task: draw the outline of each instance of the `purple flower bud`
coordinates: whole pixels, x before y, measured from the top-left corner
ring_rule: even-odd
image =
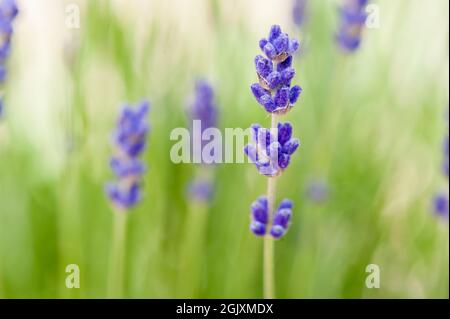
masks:
[[[289,106],[289,93],[290,95],[289,88],[287,87],[282,87],[276,92],[274,100],[276,109],[282,110]]]
[[[265,196],[260,196],[256,201],[252,203],[251,208],[251,221],[250,228],[255,235],[260,236],[265,235],[267,226],[269,220],[268,201]]]
[[[277,54],[276,49],[272,43],[268,42],[267,42],[263,49],[263,51],[269,59],[271,59],[275,58]]]
[[[289,100],[290,98],[290,104],[292,105],[296,103],[302,91],[302,88],[300,86],[296,85],[290,89],[290,95]]]
[[[290,200],[284,199],[280,204],[273,217],[272,226],[270,233],[276,239],[280,238],[285,235],[289,227],[292,214],[292,208],[293,206]]]
[[[266,197],[264,196],[260,196],[251,206],[251,212],[253,220],[263,224],[267,224],[268,222],[268,202]]]
[[[253,233],[258,236],[264,236],[266,233],[266,225],[256,221],[252,221],[250,225],[250,228]]]
[[[255,65],[258,76],[259,75],[264,78],[267,78],[269,75],[273,70],[273,65],[271,61],[264,57],[260,55],[257,55],[255,59]]]
[[[278,225],[275,225],[271,227],[270,233],[273,238],[278,239],[285,235],[286,229]]]
[[[278,141],[283,145],[291,139],[292,135],[292,127],[290,123],[286,122],[287,123],[278,123]]]
[[[297,139],[290,139],[290,140],[286,142],[283,146],[283,153],[285,153],[289,155],[291,155],[296,151],[300,144],[299,140]]]
[[[282,80],[281,74],[278,72],[274,72],[270,73],[267,79],[268,87],[272,90],[278,87],[280,84]]]
[[[259,173],[269,177],[276,176],[289,166],[291,155],[296,151],[299,146],[299,140],[291,138],[292,134],[292,126],[288,123],[279,123],[276,132],[272,133],[269,129],[263,128],[257,124],[252,125],[252,131],[253,139],[256,144],[257,145],[249,144],[245,146],[244,151],[252,163],[254,163]]]
[[[291,81],[295,75],[295,71],[293,68],[289,67],[282,71],[281,76],[282,81],[284,85],[289,86],[291,83]],[[289,87],[288,90],[289,92]]]
[[[273,45],[275,48],[277,52],[277,54],[281,54],[288,51],[289,47],[289,38],[287,34],[283,33],[273,40]]]
[[[275,41],[281,34],[282,33],[281,29],[279,25],[273,25],[270,30],[269,34],[268,41],[271,42]]]

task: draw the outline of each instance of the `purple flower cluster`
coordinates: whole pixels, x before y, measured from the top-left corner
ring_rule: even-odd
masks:
[[[294,6],[293,4],[292,14],[293,20],[295,24],[297,27],[301,27],[303,25],[305,18],[305,14],[307,2],[307,0],[294,0]]]
[[[195,87],[195,94],[194,99],[189,108],[189,115],[192,120],[200,120],[201,122],[202,132],[208,128],[215,127],[217,123],[217,107],[214,100],[214,91],[211,85],[204,79],[199,79],[201,80],[197,80]]]
[[[251,128],[252,130],[252,137],[255,144],[249,144],[245,146],[244,151],[247,156],[255,165],[259,173],[266,176],[271,177],[279,175],[283,170],[287,168],[290,162],[291,155],[296,151],[300,144],[299,140],[295,138],[292,138],[292,127],[290,123],[278,123],[277,129],[273,130],[261,127],[259,124],[253,124]]]
[[[11,38],[13,30],[12,24],[14,20],[18,13],[18,8],[14,0],[0,0],[0,86],[4,84],[7,75],[6,62],[7,58],[9,57],[11,44]],[[4,96],[0,95],[0,117],[3,110],[3,97]]]
[[[341,24],[338,32],[336,36],[337,43],[344,51],[351,52],[355,51],[360,45],[361,39],[361,35],[363,27],[367,18],[365,10],[368,0],[345,0],[344,5],[340,9],[341,20]]]
[[[271,28],[268,39],[262,39],[259,44],[266,57],[261,55],[257,55],[254,62],[257,74],[260,82],[251,85],[252,92],[258,103],[264,107],[266,111],[270,113],[283,114],[289,111],[297,101],[302,90],[300,86],[296,85],[291,88],[291,82],[296,73],[292,65],[292,54],[298,50],[299,46],[299,42],[294,39],[289,39],[288,35],[282,32],[279,26],[275,25]]]
[[[328,183],[324,180],[314,180],[310,182],[309,183],[306,192],[306,194],[309,200],[315,203],[322,203],[326,202],[329,198],[330,194],[330,189]]]
[[[116,148],[115,154],[110,158],[110,166],[118,181],[107,185],[106,192],[114,206],[118,209],[127,210],[140,201],[140,187],[141,177],[145,170],[145,166],[138,158],[145,148],[147,143],[147,134],[149,130],[149,125],[147,120],[147,116],[149,109],[149,102],[143,101],[134,108],[127,105],[123,107],[117,123],[117,127],[113,135],[113,141]]]
[[[207,80],[203,79],[199,79],[196,83],[195,88],[195,92],[193,101],[189,106],[189,117],[191,121],[199,120],[201,124],[201,135],[206,129],[216,127],[217,124],[218,110],[217,106],[215,102],[215,97],[213,88]],[[187,193],[188,197],[195,200],[207,202],[211,200],[213,195],[213,187],[210,180],[197,178],[189,183]],[[193,140],[193,144],[197,144],[203,147],[206,142],[202,140]]]
[[[259,55],[255,57],[255,68],[260,82],[251,85],[251,90],[256,99],[272,117],[272,124],[270,129],[265,128],[256,123],[251,126],[251,131],[253,143],[246,145],[244,151],[250,161],[254,163],[259,173],[270,178],[268,182],[268,196],[275,198],[274,178],[281,174],[289,165],[291,157],[300,145],[299,139],[292,138],[292,125],[288,123],[277,123],[276,116],[284,114],[290,110],[297,101],[302,90],[298,85],[291,87],[291,83],[296,71],[292,68],[293,54],[299,49],[299,41],[289,38],[288,34],[282,32],[279,26],[273,25],[270,30],[268,38],[260,40],[259,45],[265,56]],[[263,196],[251,205],[251,231],[257,236],[265,236],[270,225],[270,235],[275,238],[281,238],[287,231],[292,214],[292,202],[286,199],[282,201],[277,210],[272,214],[272,200],[269,201],[267,197]]]
[[[250,228],[253,233],[258,236],[265,236],[269,225],[269,216],[268,201],[265,196],[260,196],[251,206],[251,221]],[[293,205],[291,201],[285,198],[280,204],[277,209],[273,216],[271,223],[270,234],[273,238],[278,239],[285,235],[289,227],[292,214],[292,209]]]

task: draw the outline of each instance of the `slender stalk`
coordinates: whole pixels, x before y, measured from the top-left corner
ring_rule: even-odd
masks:
[[[118,298],[122,297],[124,288],[124,259],[127,218],[127,213],[122,211],[114,211],[114,224],[113,235],[112,248],[110,256],[109,274],[108,281],[108,298]]]
[[[271,299],[275,298],[274,271],[274,240],[267,233],[264,239],[263,264],[263,295],[265,299]],[[276,176],[268,178],[267,191],[268,204],[269,216],[269,222],[272,218],[273,213],[276,193]],[[271,122],[271,128],[276,128],[277,124],[276,115],[272,113]],[[270,221],[269,223],[269,228],[270,230]]]

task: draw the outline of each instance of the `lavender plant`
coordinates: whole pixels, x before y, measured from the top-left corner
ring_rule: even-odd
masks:
[[[364,25],[367,18],[367,15],[365,11],[365,7],[369,0],[344,0],[344,4],[340,9],[341,23],[338,31],[336,35],[336,40],[338,44],[341,49],[347,52],[351,52],[355,51],[359,48],[361,41],[361,36]]]
[[[4,95],[2,88],[6,80],[7,75],[6,62],[10,54],[11,42],[11,38],[13,31],[13,22],[18,13],[18,8],[16,2],[13,0],[0,0],[0,118],[3,112],[4,102],[3,94]]]
[[[200,121],[201,127],[201,136],[206,129],[215,127],[217,124],[217,119],[218,113],[217,106],[215,102],[214,91],[210,83],[204,79],[200,79],[196,81],[194,98],[188,109],[189,118],[192,122],[195,120]],[[206,168],[207,164],[202,162],[201,170],[199,176],[196,176],[189,184],[187,194],[189,198],[197,201],[204,202],[210,201],[213,195],[213,187],[211,179]],[[204,141],[193,140],[193,144],[200,147],[204,147]]]
[[[292,125],[288,123],[279,123],[277,117],[288,112],[297,101],[302,90],[298,85],[290,86],[296,72],[292,66],[293,54],[299,49],[299,42],[281,31],[279,25],[273,25],[270,30],[268,38],[261,39],[259,45],[265,56],[259,55],[255,58],[255,65],[259,83],[251,84],[251,90],[257,101],[271,116],[271,129],[264,128],[257,124],[253,124],[251,128],[253,143],[245,146],[244,151],[250,161],[254,163],[259,173],[268,177],[267,195],[259,197],[251,206],[251,220],[250,229],[256,236],[264,236],[264,298],[274,298],[273,256],[274,252],[273,239],[279,239],[286,234],[291,220],[293,203],[287,199],[283,200],[274,212],[276,192],[276,179],[289,165],[291,157],[298,148],[300,144],[298,139],[292,138]]]
[[[123,290],[123,274],[124,244],[126,237],[126,213],[140,201],[141,197],[140,192],[142,175],[145,171],[145,166],[139,158],[139,156],[144,150],[147,144],[147,136],[149,129],[149,125],[147,120],[147,116],[149,109],[149,102],[143,101],[134,108],[128,105],[124,105],[117,122],[117,127],[113,134],[113,142],[115,149],[114,155],[110,158],[110,166],[117,179],[115,183],[109,183],[106,188],[106,192],[113,207],[115,212],[111,258],[108,285],[108,292],[110,297],[120,297]]]

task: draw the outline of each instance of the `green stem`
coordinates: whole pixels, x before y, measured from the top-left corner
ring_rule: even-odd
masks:
[[[274,270],[274,240],[267,233],[264,239],[263,264],[263,294],[265,299],[271,299],[275,298]],[[267,190],[268,206],[269,221],[272,220],[273,211],[274,207],[276,192],[276,176],[268,178]],[[271,124],[271,128],[276,128],[277,126],[276,115],[272,113]],[[269,230],[271,225],[270,226],[271,221],[269,223]]]
[[[122,297],[123,293],[124,285],[124,260],[126,232],[127,219],[126,212],[122,211],[114,211],[114,223],[112,247],[110,258],[109,272],[108,283],[108,298],[118,298]]]

